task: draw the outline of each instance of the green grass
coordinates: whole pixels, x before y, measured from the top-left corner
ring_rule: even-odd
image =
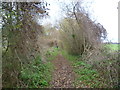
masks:
[[[54,60],[59,53],[59,48],[55,48],[53,47],[49,49],[46,53],[47,60]]]
[[[77,87],[86,87],[90,88],[88,87],[93,88],[99,88],[103,86],[103,83],[99,80],[103,80],[102,79],[99,74],[96,70],[91,67],[93,66],[84,62],[86,61],[82,61],[82,57],[80,56],[71,55],[66,52],[63,50],[61,52],[64,57],[68,60],[70,60],[71,63],[73,67],[74,71],[75,72],[77,76],[74,82],[74,86]]]
[[[49,82],[50,82],[52,78],[51,74],[53,69],[53,65],[49,62],[45,63],[45,64],[41,61],[41,57],[39,55],[38,58],[37,56],[35,60],[34,60],[28,65],[22,68],[22,69],[20,77],[23,82],[26,88],[27,87],[32,88],[36,88],[49,87]]]
[[[105,44],[105,48],[106,46],[107,48],[113,50],[111,51],[115,51],[120,50],[120,44]]]
[[[67,51],[61,50],[62,55],[68,60],[73,61],[74,61],[80,58],[81,56],[76,55],[75,57],[75,55],[71,55],[66,52]]]

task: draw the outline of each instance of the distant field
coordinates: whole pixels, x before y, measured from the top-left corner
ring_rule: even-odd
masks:
[[[119,50],[120,50],[120,44],[105,44],[105,47],[107,47],[111,49],[112,50],[116,50],[114,51]]]

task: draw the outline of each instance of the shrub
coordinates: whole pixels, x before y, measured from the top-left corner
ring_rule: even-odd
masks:
[[[118,81],[119,77],[118,78],[119,74],[118,76],[118,70],[120,69],[119,66],[119,60],[118,62],[119,58],[119,55],[118,55],[120,52],[116,51],[117,52],[109,52],[110,50],[109,51],[106,47],[102,49],[99,51],[95,51],[97,50],[87,53],[87,54],[83,56],[83,58],[85,61],[86,62],[89,64],[91,64],[94,69],[95,69],[100,73],[101,77],[103,77],[105,82],[107,83],[107,87],[112,87],[110,88],[117,87],[119,83]]]
[[[29,65],[23,67],[20,75],[21,82],[19,87],[26,88],[24,87],[29,88],[27,87],[31,88],[35,88],[48,87],[49,85],[49,83],[51,79],[51,71],[53,70],[52,65],[50,62],[45,63],[45,64],[41,61],[41,57],[39,56],[37,57],[36,58],[36,59],[32,61]]]
[[[77,6],[72,7],[74,8],[74,7],[76,8],[75,11],[72,11],[72,16],[70,17],[64,18],[62,22],[60,24],[60,38],[63,43],[64,49],[68,51],[67,52],[71,54],[75,54],[77,55],[81,54],[81,55],[88,50],[92,50],[95,49],[100,48],[101,41],[106,38],[106,31],[104,27],[100,24],[99,23],[97,24],[90,19],[85,12],[83,12],[80,10],[78,10],[79,8],[78,4]]]

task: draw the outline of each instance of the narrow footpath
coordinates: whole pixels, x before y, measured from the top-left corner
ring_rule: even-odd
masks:
[[[58,55],[55,60],[53,60],[51,61],[55,67],[55,69],[53,73],[52,81],[50,83],[53,88],[73,88],[74,87],[73,84],[75,77],[75,75],[69,61],[65,59],[62,55]]]

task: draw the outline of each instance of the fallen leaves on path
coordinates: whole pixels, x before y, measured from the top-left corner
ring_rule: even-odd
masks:
[[[69,61],[66,60],[62,55],[58,55],[55,60],[52,61],[53,65],[54,63],[55,69],[53,74],[53,78],[51,82],[50,83],[53,88],[69,88],[73,87],[73,83],[74,79],[75,76],[71,66],[70,65]]]

